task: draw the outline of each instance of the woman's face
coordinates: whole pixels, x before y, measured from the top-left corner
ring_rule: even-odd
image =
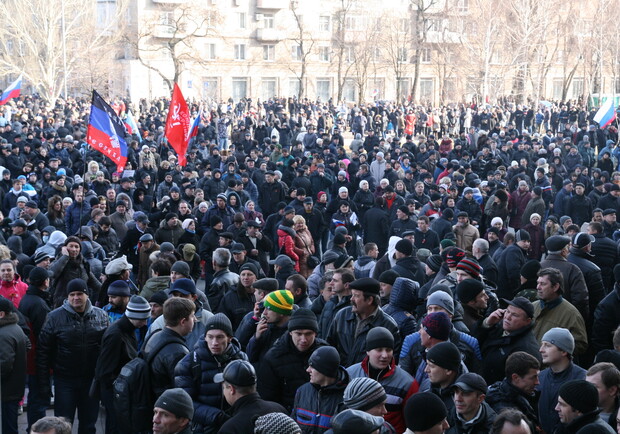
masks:
[[[361,187],[363,191],[367,191],[369,190],[369,186],[368,183],[363,183]]]
[[[493,227],[500,229],[502,228],[503,224],[502,222],[495,222],[497,223],[493,224]]]
[[[298,222],[294,224],[294,228],[296,231],[300,231],[304,229],[304,223],[302,222]]]
[[[252,212],[255,210],[255,204],[253,202],[249,202],[247,205],[247,209]]]
[[[188,226],[188,229],[192,231],[195,231],[196,227],[195,222],[193,221],[191,221]]]
[[[53,208],[56,211],[60,211],[62,206],[61,202],[58,201],[54,203]]]
[[[75,242],[69,242],[66,247],[70,257],[73,258],[77,257],[79,254],[81,249],[81,245],[79,243]]]
[[[539,217],[532,217],[531,216],[530,221],[533,225],[538,226],[540,224],[541,220]]]

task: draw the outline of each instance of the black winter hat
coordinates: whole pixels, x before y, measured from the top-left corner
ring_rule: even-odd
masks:
[[[221,330],[229,336],[234,336],[230,319],[226,315],[222,313],[217,313],[208,319],[205,324],[205,333],[211,330]]]
[[[308,364],[322,374],[328,377],[337,378],[340,364],[340,357],[337,350],[331,346],[324,346],[315,350],[309,359]]]
[[[583,380],[574,380],[564,383],[559,390],[559,395],[565,402],[576,410],[582,413],[589,413],[594,411],[597,409],[599,400],[598,392],[595,386],[590,382]]]
[[[366,351],[370,351],[377,348],[390,348],[394,349],[394,337],[392,333],[387,329],[383,327],[374,327],[367,333],[366,340]]]
[[[178,417],[186,418],[191,420],[193,418],[194,408],[192,400],[188,393],[180,388],[172,388],[163,392],[157,400],[154,406],[155,407],[161,408],[173,414]]]
[[[288,331],[290,332],[296,330],[311,330],[318,333],[318,322],[316,316],[313,311],[307,308],[298,308],[292,315],[288,323]]]
[[[40,267],[34,267],[29,274],[29,280],[32,285],[37,287],[43,284],[45,280],[49,278],[49,274],[47,270]]]
[[[537,260],[533,259],[528,261],[521,267],[520,274],[523,277],[528,280],[536,280],[538,271],[541,269],[541,263]]]
[[[411,241],[407,239],[402,239],[397,242],[395,246],[395,250],[407,256],[411,256],[413,253],[413,245]]]
[[[404,414],[407,428],[411,431],[426,431],[443,421],[447,416],[447,410],[445,405],[441,399],[433,393],[429,392],[424,392],[415,394],[409,398],[406,404]]]
[[[474,279],[465,279],[459,283],[456,287],[455,291],[458,298],[460,302],[465,304],[473,300],[484,290],[484,286],[480,280]]]
[[[379,275],[379,279],[378,279],[380,283],[385,283],[390,285],[394,285],[394,283],[399,276],[400,275],[396,272],[392,270],[386,270]]]
[[[427,360],[436,365],[446,369],[456,371],[459,369],[461,362],[461,357],[460,352],[456,346],[456,345],[448,341],[446,342],[442,342],[437,344],[427,351]]]

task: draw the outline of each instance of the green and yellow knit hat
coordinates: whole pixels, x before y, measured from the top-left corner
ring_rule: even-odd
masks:
[[[291,292],[287,290],[278,290],[268,294],[265,298],[263,302],[265,307],[277,313],[285,315],[291,315],[293,307],[294,300],[293,296]]]

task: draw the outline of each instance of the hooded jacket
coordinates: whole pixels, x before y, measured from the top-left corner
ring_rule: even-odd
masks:
[[[14,401],[18,401],[22,399],[24,395],[26,374],[26,356],[31,344],[24,332],[18,324],[18,315],[14,312],[10,312],[0,319],[0,349],[0,368],[2,372],[2,377],[1,384],[2,390],[1,398],[3,402]]]
[[[403,277],[397,279],[392,288],[389,299],[389,304],[382,308],[384,312],[392,317],[396,322],[400,331],[402,336],[407,336],[417,331],[417,322],[413,313],[418,302],[418,294],[420,287],[419,283]]]

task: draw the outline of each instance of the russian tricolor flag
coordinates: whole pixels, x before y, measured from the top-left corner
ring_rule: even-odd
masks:
[[[19,97],[21,91],[22,79],[22,75],[20,75],[10,86],[5,89],[0,98],[0,105],[6,104],[10,99]]]
[[[136,134],[140,143],[142,142],[142,138],[137,124],[130,110],[128,110],[126,114],[126,118],[125,121],[126,127],[129,126],[128,131],[131,134]]]
[[[200,109],[197,116],[194,120],[189,130],[187,139],[188,143],[192,138],[197,136],[198,135],[199,127],[201,119],[202,112],[202,108],[200,108]]]
[[[599,109],[594,117],[594,121],[598,123],[601,129],[606,127],[616,119],[616,110],[615,110],[613,98],[608,98],[605,102]]]

